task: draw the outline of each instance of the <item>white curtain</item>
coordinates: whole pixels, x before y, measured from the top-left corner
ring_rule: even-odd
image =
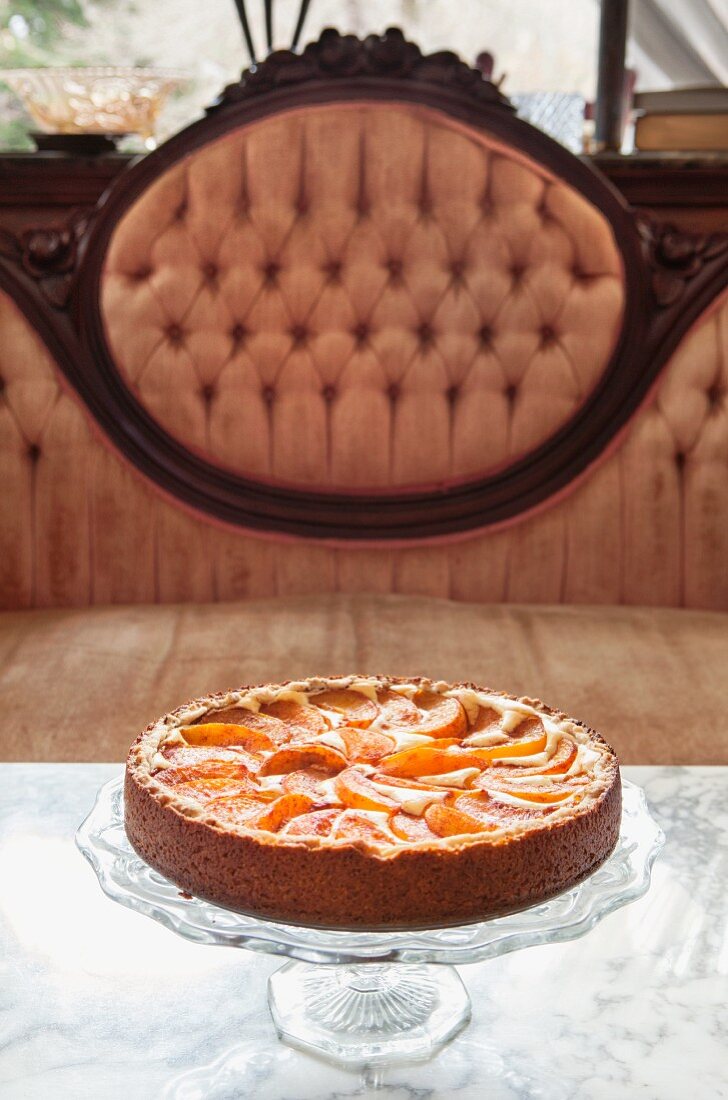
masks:
[[[628,64],[637,70],[639,89],[712,84],[728,84],[728,0],[632,0],[630,7],[630,38],[628,46]]]

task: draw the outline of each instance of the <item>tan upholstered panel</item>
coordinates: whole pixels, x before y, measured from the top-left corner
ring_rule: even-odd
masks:
[[[728,610],[728,292],[721,305],[696,325],[668,364],[653,402],[635,417],[621,446],[564,501],[506,530],[478,535],[456,544],[400,550],[347,550],[255,539],[243,533],[223,531],[168,504],[89,432],[84,414],[61,389],[47,352],[12,302],[0,294],[0,606],[7,608],[81,605],[91,603],[199,601],[339,591],[419,593],[480,602],[599,603],[650,604]]]
[[[605,735],[624,763],[728,764],[728,739],[721,735],[725,712],[725,669],[728,662],[728,618],[723,614],[655,608],[575,607],[469,604],[417,597],[328,595],[316,597],[158,607],[126,607],[0,614],[0,696],[4,704],[0,760],[123,760],[135,732],[182,700],[241,684],[308,676],[326,669],[390,670],[394,673],[486,682],[512,692],[537,696],[588,722]],[[40,666],[53,691],[44,693],[41,715],[37,696],[27,690]]]
[[[432,110],[383,104],[318,107],[276,115],[205,146],[162,176],[134,205],[115,230],[105,268],[102,305],[110,347],[124,377],[166,430],[206,456],[239,472],[308,485],[393,486],[475,476],[527,451],[550,435],[576,410],[604,370],[620,327],[623,303],[622,264],[607,221],[575,191],[498,143]]]

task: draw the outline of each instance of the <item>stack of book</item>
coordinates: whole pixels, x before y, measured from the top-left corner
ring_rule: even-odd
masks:
[[[637,92],[634,97],[634,106],[636,115],[634,140],[635,148],[641,151],[680,152],[702,151],[707,152],[728,152],[728,88],[719,86],[706,86],[651,92]]]

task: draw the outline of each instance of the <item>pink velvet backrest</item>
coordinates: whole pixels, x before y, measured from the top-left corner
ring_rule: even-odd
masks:
[[[168,170],[138,199],[116,226],[106,255],[101,301],[106,338],[121,376],[142,405],[170,435],[211,462],[247,476],[324,489],[397,488],[455,482],[482,476],[533,450],[567,421],[597,385],[613,353],[624,311],[624,271],[609,223],[583,196],[540,165],[489,135],[428,107],[375,102],[307,107],[259,119],[201,147]]]

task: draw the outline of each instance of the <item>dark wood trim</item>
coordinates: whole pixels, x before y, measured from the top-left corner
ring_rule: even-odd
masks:
[[[71,156],[62,154],[33,152],[0,155],[0,206],[45,206],[62,207],[94,205],[103,191],[137,158],[123,154],[88,157]]]
[[[397,31],[364,42],[327,31],[318,44],[309,45],[302,55],[276,54],[225,92],[211,113],[118,176],[74,239],[74,278],[67,310],[46,335],[65,373],[113,444],[153,482],[187,505],[236,526],[309,538],[365,541],[433,538],[497,524],[525,513],[567,486],[595,460],[633,414],[687,328],[725,284],[728,265],[722,240],[668,233],[649,222],[638,221],[616,190],[587,164],[517,117],[497,89],[449,53],[426,58]],[[358,493],[312,492],[245,479],[201,459],[158,425],[126,386],[106,342],[100,307],[101,271],[111,236],[126,211],[160,175],[177,162],[226,133],[279,112],[311,105],[361,101],[400,102],[419,105],[488,132],[535,160],[578,191],[608,219],[624,262],[626,306],[619,342],[600,382],[571,420],[534,451],[495,475],[434,492]],[[18,256],[6,242],[6,261],[25,266],[23,290],[26,313],[40,322],[44,281],[65,274],[54,266],[66,263],[64,248],[41,241],[32,255],[26,240]],[[75,349],[64,327],[70,316],[77,334]],[[34,279],[39,289],[34,305],[29,283]]]
[[[621,149],[624,120],[625,78],[625,64],[629,0],[601,0],[598,61],[597,93],[594,107],[595,129],[595,142],[598,149],[617,150]]]

